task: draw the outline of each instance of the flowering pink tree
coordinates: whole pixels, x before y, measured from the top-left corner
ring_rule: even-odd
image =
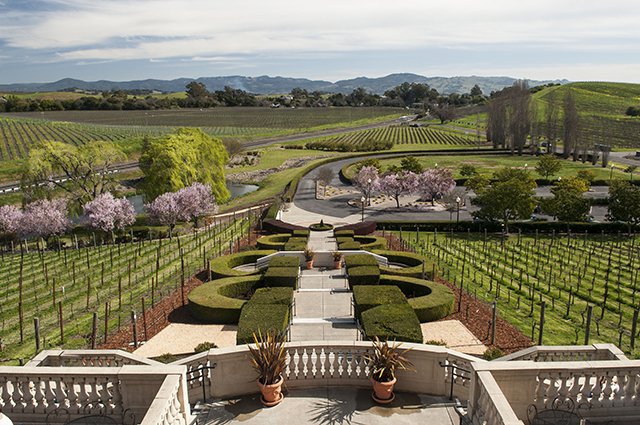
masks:
[[[25,238],[31,237],[42,238],[46,238],[53,235],[58,235],[63,233],[69,228],[69,223],[67,209],[67,201],[63,199],[55,199],[51,200],[40,200],[26,205],[19,224],[18,231],[21,236]]]
[[[90,227],[106,232],[111,232],[113,239],[113,234],[114,230],[121,230],[125,227],[134,223],[135,219],[135,212],[133,206],[130,201],[124,198],[119,199],[114,197],[110,192],[99,195],[93,200],[84,205],[84,213],[86,216]]]
[[[416,192],[419,184],[418,176],[412,172],[401,172],[396,174],[387,174],[380,178],[379,185],[379,190],[383,193],[394,198],[398,209],[400,206],[399,198],[403,195],[408,195]]]
[[[359,189],[367,200],[367,204],[369,204],[371,195],[373,191],[378,189],[378,187],[380,180],[378,169],[374,166],[363,166],[360,170],[352,180],[353,185]]]
[[[432,205],[434,204],[435,199],[441,198],[443,196],[454,189],[456,185],[455,181],[450,170],[446,168],[434,168],[432,169],[428,169],[419,176],[418,192],[423,196],[431,199]]]
[[[180,210],[182,215],[181,219],[186,220],[193,220],[194,224],[196,224],[197,219],[203,215],[214,210],[216,205],[212,190],[210,185],[205,185],[197,182],[176,192],[175,194],[177,198],[176,201]]]
[[[150,203],[145,205],[151,221],[169,227],[169,236],[172,237],[173,230],[177,222],[182,219],[182,212],[178,202],[178,198],[175,192],[169,192],[158,196],[155,200]]]
[[[13,205],[6,205],[4,206],[0,206],[0,231],[8,233],[14,233],[18,231],[21,219],[22,219],[22,211],[17,207]]]

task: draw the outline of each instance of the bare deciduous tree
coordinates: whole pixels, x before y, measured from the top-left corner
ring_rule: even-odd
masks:
[[[317,178],[319,182],[323,185],[323,197],[326,196],[326,189],[329,184],[333,178],[334,174],[330,167],[325,166],[319,169]]]
[[[578,130],[579,118],[574,97],[571,91],[567,91],[564,99],[563,108],[563,137],[564,141],[563,152],[563,157],[567,159],[571,153],[573,155],[573,159],[575,162],[578,158],[579,151],[578,146]]]
[[[544,133],[547,143],[547,152],[552,154],[555,153],[555,146],[558,135],[557,133],[558,129],[558,108],[555,90],[552,90],[547,96],[547,102],[545,106],[544,123]]]

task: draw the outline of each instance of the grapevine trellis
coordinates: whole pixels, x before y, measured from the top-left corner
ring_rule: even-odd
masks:
[[[543,342],[550,344],[583,344],[587,338],[587,313],[590,306],[593,312],[593,319],[588,338],[590,342],[605,342],[617,344],[625,351],[634,355],[640,354],[637,343],[638,329],[640,247],[635,237],[574,235],[557,236],[553,235],[540,236],[439,233],[418,232],[414,235],[405,233],[404,240],[410,247],[436,260],[445,273],[444,277],[469,293],[487,301],[496,301],[501,315],[533,338],[534,342],[538,342],[541,304],[545,304],[545,327]]]
[[[100,340],[104,337],[106,323],[108,334],[128,325],[131,311],[140,311],[142,296],[150,307],[180,287],[192,275],[205,268],[208,259],[238,248],[241,239],[248,235],[252,220],[250,216],[209,227],[190,234],[170,239],[150,239],[110,245],[96,245],[84,248],[69,248],[53,251],[25,250],[14,245],[13,251],[3,251],[0,261],[0,280],[3,284],[0,290],[0,334],[3,350],[0,355],[6,363],[20,358],[29,359],[34,353],[36,348],[33,318],[39,318],[41,348],[63,345],[68,348],[84,348],[89,345],[92,331],[93,314],[98,313],[100,320]],[[62,340],[61,329],[64,329],[64,344]]]
[[[444,131],[440,129],[429,127],[420,127],[392,126],[347,133],[337,136],[319,139],[326,143],[346,143],[354,145],[360,145],[371,139],[375,140],[392,141],[396,144],[417,144],[454,145],[468,146],[477,143],[473,135],[469,135],[457,132]]]

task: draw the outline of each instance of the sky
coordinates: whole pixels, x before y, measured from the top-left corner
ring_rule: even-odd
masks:
[[[541,80],[566,79],[573,81],[619,81],[640,83],[640,1],[636,0],[444,0],[321,0],[0,0],[0,83],[50,82],[69,77],[90,81],[102,79],[120,81],[152,78],[165,79],[235,75],[256,76],[264,75],[307,78],[334,81],[362,76],[376,77],[398,72],[410,72],[428,76],[456,76],[461,75],[506,76]]]

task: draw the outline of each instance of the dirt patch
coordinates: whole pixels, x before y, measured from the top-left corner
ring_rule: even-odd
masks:
[[[301,167],[313,160],[324,158],[326,156],[318,156],[316,157],[310,156],[308,157],[304,157],[289,159],[279,166],[262,170],[250,171],[236,173],[227,175],[226,177],[228,181],[235,183],[242,183],[257,182],[261,181],[272,174],[292,168],[296,168]]]

